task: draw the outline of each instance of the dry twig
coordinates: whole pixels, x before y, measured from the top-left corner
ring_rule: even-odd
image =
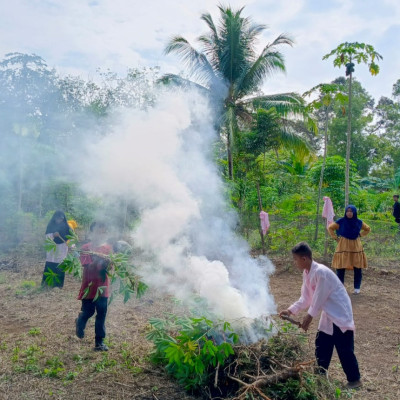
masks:
[[[302,323],[299,321],[295,320],[289,316],[283,315],[281,316],[280,317],[280,318],[289,322],[293,324],[294,325],[298,326],[300,328],[302,327]]]
[[[314,360],[297,364],[293,367],[287,367],[283,370],[279,372],[275,372],[274,374],[259,376],[255,377],[249,374],[243,374],[247,377],[255,380],[251,383],[247,383],[236,377],[229,375],[228,374],[228,378],[238,383],[242,387],[239,390],[240,394],[237,400],[245,399],[248,392],[256,392],[264,399],[270,400],[266,395],[261,392],[260,388],[265,387],[269,385],[288,380],[290,378],[297,378],[300,376],[300,372],[310,365],[314,364]]]
[[[219,361],[216,368],[214,383],[214,387],[217,388],[218,386],[218,376],[220,364]]]

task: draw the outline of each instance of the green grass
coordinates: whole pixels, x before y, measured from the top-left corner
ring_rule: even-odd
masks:
[[[22,296],[33,293],[41,289],[38,287],[36,282],[35,281],[25,280],[27,281],[22,281],[18,286],[15,291],[15,295],[20,296]]]
[[[32,336],[37,336],[41,334],[41,329],[37,327],[33,327],[35,328],[31,328],[28,332],[29,335]]]

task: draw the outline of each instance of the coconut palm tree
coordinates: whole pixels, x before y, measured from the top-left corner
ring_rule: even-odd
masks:
[[[252,121],[252,116],[257,108],[268,109],[272,107],[283,116],[294,115],[302,115],[304,111],[304,101],[298,94],[288,93],[276,95],[259,95],[260,86],[265,78],[276,72],[285,72],[284,58],[278,48],[283,45],[292,45],[293,41],[289,36],[281,34],[275,40],[264,47],[260,54],[256,53],[255,46],[259,35],[266,29],[266,25],[254,24],[250,18],[242,16],[243,7],[237,10],[233,10],[229,7],[219,6],[220,20],[217,28],[210,14],[204,14],[200,17],[206,24],[209,30],[207,34],[201,36],[196,39],[201,46],[201,51],[195,49],[185,38],[178,36],[172,38],[165,49],[165,54],[174,53],[178,55],[188,68],[190,80],[177,75],[167,74],[162,77],[163,83],[172,83],[180,86],[195,87],[206,93],[221,106],[220,111],[219,126],[227,141],[228,167],[229,178],[233,180],[233,159],[234,139],[239,133],[242,126]]]

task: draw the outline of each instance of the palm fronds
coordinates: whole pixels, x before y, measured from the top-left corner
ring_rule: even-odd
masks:
[[[238,97],[241,97],[255,91],[266,77],[269,76],[278,71],[285,72],[285,67],[283,54],[277,50],[277,47],[283,44],[293,45],[293,40],[288,36],[282,34],[271,43],[266,46],[265,47],[262,52],[249,67],[247,70],[244,70],[242,75],[238,80],[236,84]]]
[[[203,53],[199,52],[191,46],[189,42],[184,38],[180,36],[175,36],[169,42],[165,49],[165,54],[173,53],[177,54],[182,60],[186,65],[189,69],[190,74],[196,79],[200,81],[204,86],[210,86],[211,82],[215,79],[215,75],[214,71],[207,58]]]
[[[186,79],[178,75],[174,74],[164,74],[162,77],[157,80],[157,83],[160,84],[166,85],[170,85],[178,87],[185,89],[194,89],[198,90],[204,94],[207,95],[209,94],[209,89],[188,79]]]

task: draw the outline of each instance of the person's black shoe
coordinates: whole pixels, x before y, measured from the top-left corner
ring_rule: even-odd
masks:
[[[94,351],[108,351],[109,349],[104,343],[100,343],[95,345]]]
[[[77,317],[75,321],[76,329],[76,335],[79,339],[83,339],[84,337],[84,330],[79,327],[78,323],[78,319]]]
[[[356,381],[348,382],[345,387],[347,388],[345,389],[358,389],[362,387],[362,382],[359,380]]]

